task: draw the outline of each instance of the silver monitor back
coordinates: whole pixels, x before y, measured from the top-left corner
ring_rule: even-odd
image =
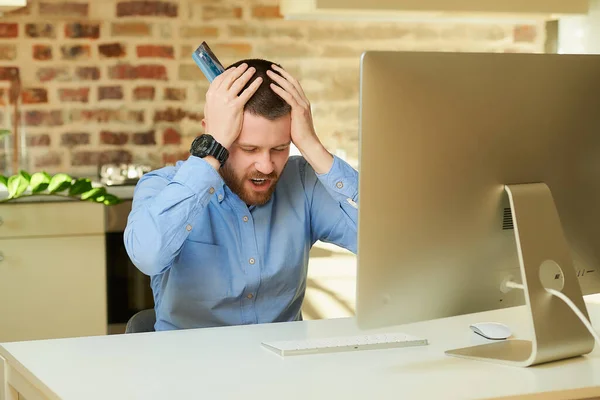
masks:
[[[521,277],[509,202],[503,186],[509,184],[544,182],[550,188],[571,253],[582,294],[600,293],[600,56],[531,54],[428,53],[424,52],[365,52],[361,58],[360,105],[360,162],[356,313],[359,326],[369,328],[439,318],[525,304],[523,292],[516,289],[504,294],[500,289],[501,282],[510,274],[519,282]]]

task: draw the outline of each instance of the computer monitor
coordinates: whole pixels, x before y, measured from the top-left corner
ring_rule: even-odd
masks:
[[[581,294],[600,293],[600,56],[581,55],[401,52],[368,51],[361,56],[360,83],[359,199],[356,318],[360,328],[375,328],[527,304],[531,312],[534,335],[532,342],[504,344],[505,348],[489,351],[510,353],[505,361],[524,366],[586,353],[593,349],[593,338],[566,304],[543,289],[560,289],[587,315]],[[500,290],[508,278],[525,285],[524,290]],[[571,347],[566,353],[556,348]]]

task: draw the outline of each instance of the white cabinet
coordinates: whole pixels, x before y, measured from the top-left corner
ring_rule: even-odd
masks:
[[[104,205],[67,201],[63,202],[4,204],[0,206],[0,342],[55,338],[106,334],[107,326],[106,293],[106,268],[104,224]]]

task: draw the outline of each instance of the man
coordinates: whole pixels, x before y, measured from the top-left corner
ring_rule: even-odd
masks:
[[[157,318],[155,330],[163,330],[301,320],[301,307],[305,292],[309,249],[318,240],[334,243],[356,253],[357,237],[357,198],[358,172],[326,150],[315,133],[309,103],[299,83],[281,67],[262,60],[246,60],[234,64],[212,82],[206,96],[203,125],[206,134],[196,138],[186,161],[145,174],[137,185],[124,237],[126,249],[133,263],[144,273],[150,276]],[[289,157],[290,143],[294,143],[303,156]]]

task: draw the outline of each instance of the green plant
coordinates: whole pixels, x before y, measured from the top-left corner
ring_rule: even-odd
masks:
[[[93,187],[91,180],[86,178],[75,179],[64,173],[59,173],[52,176],[45,172],[37,172],[32,175],[22,170],[18,174],[8,177],[0,175],[0,187],[5,186],[8,190],[8,197],[0,201],[1,202],[6,202],[24,197],[44,195],[51,195],[67,197],[81,200],[82,201],[89,201],[111,205],[117,204],[123,202],[118,197],[108,193],[104,187]]]

